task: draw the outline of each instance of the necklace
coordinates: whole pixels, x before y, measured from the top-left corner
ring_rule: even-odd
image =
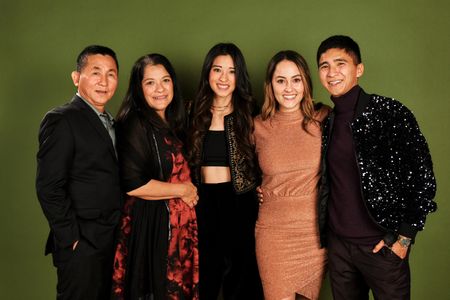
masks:
[[[212,110],[220,112],[224,111],[230,107],[231,105],[231,100],[227,105],[221,106],[217,106],[212,104],[211,107]]]

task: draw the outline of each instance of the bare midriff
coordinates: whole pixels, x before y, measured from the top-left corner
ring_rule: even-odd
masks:
[[[203,183],[210,184],[222,183],[231,181],[231,177],[230,168],[226,166],[203,166],[201,169],[202,181]]]

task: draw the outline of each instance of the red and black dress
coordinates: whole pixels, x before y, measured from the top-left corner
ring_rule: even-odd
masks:
[[[125,201],[121,226],[119,231],[114,263],[112,299],[198,299],[198,251],[197,224],[195,210],[190,208],[179,198],[167,200],[148,200],[127,196]],[[118,124],[116,131],[122,182],[125,191],[130,191],[143,185],[152,179],[175,183],[190,181],[190,172],[182,150],[182,142],[167,129],[156,129],[136,113],[130,113],[129,117],[124,121]]]

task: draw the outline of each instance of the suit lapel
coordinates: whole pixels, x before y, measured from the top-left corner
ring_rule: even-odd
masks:
[[[75,95],[71,102],[74,105],[79,108],[83,115],[89,123],[95,130],[95,131],[101,138],[104,142],[108,144],[111,154],[117,159],[116,153],[110,136],[99,117],[82,99]]]

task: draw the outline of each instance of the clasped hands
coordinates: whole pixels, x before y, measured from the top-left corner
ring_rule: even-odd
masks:
[[[190,182],[186,183],[183,183],[184,189],[183,193],[180,198],[184,202],[191,208],[192,208],[196,205],[197,205],[199,198],[197,190],[197,188]]]

